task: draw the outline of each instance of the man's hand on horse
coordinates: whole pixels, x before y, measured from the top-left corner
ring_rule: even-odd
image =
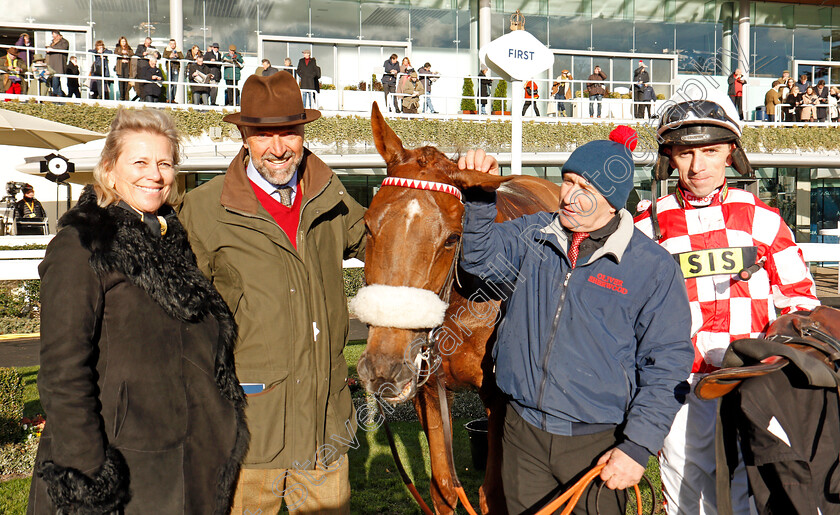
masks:
[[[618,448],[612,448],[598,459],[598,464],[607,463],[601,472],[600,477],[608,488],[615,490],[622,490],[636,485],[641,479],[645,472],[645,467],[642,466]]]
[[[495,175],[500,175],[499,165],[495,157],[487,154],[481,149],[469,150],[466,154],[461,156],[458,160],[458,167],[462,170],[474,170]]]

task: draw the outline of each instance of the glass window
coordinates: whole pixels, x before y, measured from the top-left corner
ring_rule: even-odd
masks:
[[[548,16],[537,16],[533,15],[526,18],[526,29],[537,39],[545,44],[548,43]]]
[[[815,60],[825,60],[829,58],[831,53],[830,45],[831,29],[817,29],[801,28],[797,27],[793,32],[794,43],[793,44],[794,56],[796,59]]]
[[[695,23],[678,23],[676,33],[676,51],[679,55],[678,68],[680,73],[694,74],[699,73],[716,74],[720,73],[720,67],[716,57],[716,51],[720,44],[720,36],[721,28],[720,24],[697,22]]]
[[[494,40],[509,32],[509,28],[510,24],[509,15],[495,11],[491,13],[491,40]]]
[[[632,48],[633,22],[600,18],[592,18],[592,38],[594,50],[626,52]]]
[[[592,4],[592,18],[604,18],[626,20],[633,20],[633,0],[602,0]]]
[[[378,40],[407,41],[409,37],[409,10],[407,6],[394,6],[382,4],[361,3],[362,36],[368,40]]]
[[[548,28],[549,32],[547,42],[551,48],[578,50],[589,50],[591,46],[591,24],[588,18],[577,17],[549,16]]]
[[[412,7],[410,11],[412,48],[454,48],[456,39],[455,24],[455,11],[448,9],[425,9]],[[420,66],[417,62],[414,67]]]
[[[548,6],[547,0],[504,0],[504,12],[513,13],[518,9],[524,14],[546,14]],[[525,25],[526,30],[530,31],[531,27],[530,22],[530,17],[526,16]]]
[[[314,37],[325,37],[345,39],[356,39],[359,34],[359,1],[335,0],[311,0],[312,33]]]
[[[751,67],[750,75],[766,77],[780,77],[783,70],[790,68],[790,59],[792,54],[793,34],[791,30],[784,27],[759,27],[752,28],[753,39],[752,44]]]
[[[309,16],[309,2],[299,2],[290,1],[282,3],[268,2],[260,2],[260,30],[262,35],[269,35],[305,37],[310,33]],[[198,19],[193,22],[201,25],[201,13],[198,1],[196,1]],[[231,23],[226,18],[225,23]],[[296,61],[292,55],[295,65]]]
[[[547,6],[549,15],[564,16],[591,18],[592,13],[592,0],[548,0]]]
[[[634,26],[635,34],[635,51],[647,53],[666,53],[673,52],[675,45],[675,35],[674,24],[661,22],[641,22],[637,21]]]

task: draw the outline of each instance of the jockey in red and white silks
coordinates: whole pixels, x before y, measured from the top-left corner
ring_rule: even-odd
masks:
[[[661,144],[654,178],[666,179],[674,168],[679,171],[680,181],[675,193],[660,198],[636,218],[636,226],[658,242],[672,254],[683,272],[693,318],[691,331],[695,354],[690,383],[692,389],[701,376],[717,369],[729,344],[736,339],[761,337],[778,310],[783,313],[812,309],[818,305],[815,285],[791,232],[777,211],[769,207],[750,192],[726,187],[725,170],[728,165],[745,175],[752,173],[740,143],[741,130],[737,113],[729,100],[712,90],[701,96],[672,99],[670,108],[661,113],[659,131]],[[660,466],[668,514],[717,514],[715,449],[716,401],[702,401],[691,392],[678,413],[660,453]],[[735,470],[731,481],[732,509],[735,514],[750,513],[746,472],[742,462]],[[749,270],[748,281],[738,278],[741,270]]]

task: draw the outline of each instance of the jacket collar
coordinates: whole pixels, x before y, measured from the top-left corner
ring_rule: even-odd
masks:
[[[620,222],[615,232],[607,238],[604,246],[594,252],[586,262],[590,263],[609,254],[619,263],[634,233],[633,216],[626,210],[622,208],[619,212]],[[534,238],[539,241],[549,243],[556,247],[559,251],[565,254],[568,247],[568,238],[560,220],[559,215],[555,215],[549,224],[534,233]]]
[[[231,163],[225,175],[220,201],[223,206],[227,208],[251,214],[256,214],[260,208],[260,204],[250,185],[246,172],[246,168],[249,157],[247,150],[243,147]],[[315,197],[324,189],[331,179],[332,173],[328,166],[310,151],[304,147],[304,157],[298,170],[299,187],[296,194],[303,194],[302,202]]]

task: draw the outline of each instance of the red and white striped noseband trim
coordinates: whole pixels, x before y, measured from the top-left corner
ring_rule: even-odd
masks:
[[[394,186],[425,190],[442,192],[450,194],[458,198],[463,203],[462,194],[459,189],[451,185],[443,183],[412,179],[392,177],[387,177],[382,181],[382,186]]]

